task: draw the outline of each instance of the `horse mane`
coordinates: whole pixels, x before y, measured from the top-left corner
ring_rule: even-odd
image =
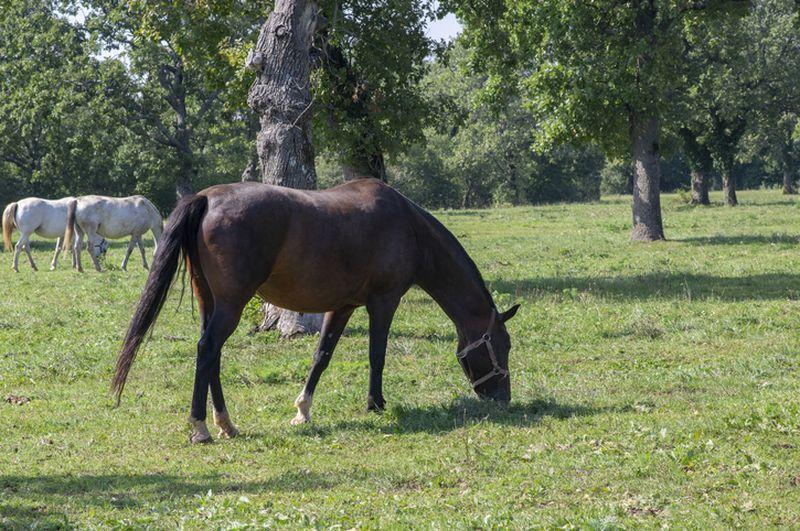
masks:
[[[490,303],[493,308],[496,308],[493,299],[477,266],[458,240],[440,221],[426,210],[408,198],[405,198],[412,207],[415,213],[422,218],[422,222],[430,232],[439,237],[443,244],[442,247],[455,261],[463,265],[472,278],[480,290]],[[426,260],[433,261],[429,253],[424,253]],[[416,231],[418,240],[420,237],[419,231]]]

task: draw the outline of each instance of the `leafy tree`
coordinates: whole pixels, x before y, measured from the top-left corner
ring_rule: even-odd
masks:
[[[800,18],[795,3],[790,0],[756,0],[744,26],[744,40],[749,43],[745,50],[746,64],[751,73],[751,90],[747,97],[747,103],[753,110],[749,128],[744,141],[746,152],[752,157],[765,156],[771,167],[782,173],[783,193],[790,194],[795,192],[794,181],[800,149],[798,142],[798,114],[800,110],[800,94],[797,89],[800,84]]]
[[[540,147],[565,142],[595,142],[609,156],[622,156],[630,152],[633,164],[633,240],[664,239],[660,205],[660,140],[662,120],[673,104],[673,96],[680,90],[685,66],[682,57],[686,25],[696,18],[722,16],[728,6],[746,3],[733,1],[645,0],[623,3],[612,0],[585,2],[564,2],[560,0],[498,0],[487,3],[481,0],[448,0],[443,7],[455,11],[465,23],[466,36],[474,50],[475,67],[490,73],[488,96],[493,99],[517,88],[539,118],[535,136]]]
[[[535,117],[523,107],[519,98],[510,98],[501,105],[493,105],[480,98],[486,82],[486,76],[470,75],[467,71],[467,54],[461,45],[456,44],[445,59],[432,64],[423,84],[428,105],[433,110],[430,125],[424,130],[425,139],[389,168],[393,183],[409,195],[426,205],[456,207],[488,206],[495,203],[518,204],[551,201],[579,201],[599,198],[599,173],[603,158],[596,150],[583,146],[564,146],[541,153],[534,151],[532,129]]]
[[[126,78],[118,62],[97,60],[84,35],[74,27],[64,15],[58,13],[54,2],[18,0],[7,4],[0,13],[0,133],[0,195],[6,201],[26,195],[63,196],[91,189],[102,191],[117,189],[116,176],[111,177],[115,149],[124,139],[125,133],[117,123],[125,117],[118,107],[119,102],[109,95],[109,87],[124,86]]]
[[[198,177],[203,151],[209,139],[208,135],[223,110],[243,110],[247,79],[242,73],[242,53],[254,36],[262,14],[255,4],[241,0],[217,1],[213,2],[121,0],[93,0],[86,3],[90,8],[86,26],[102,44],[105,50],[116,50],[125,60],[136,88],[127,102],[128,110],[135,119],[129,124],[140,136],[169,149],[177,164],[176,187],[179,194],[189,193]]]

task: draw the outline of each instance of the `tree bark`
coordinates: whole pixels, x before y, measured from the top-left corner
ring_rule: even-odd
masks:
[[[737,206],[738,202],[736,194],[736,187],[735,180],[731,175],[730,171],[725,171],[722,176],[723,184],[723,190],[725,201],[727,206]]]
[[[318,24],[317,3],[312,0],[276,0],[275,7],[262,28],[255,48],[247,57],[247,66],[257,72],[257,78],[248,95],[248,104],[260,117],[260,129],[256,141],[262,181],[269,184],[305,189],[316,188],[316,177],[312,139],[312,98],[310,92],[310,75],[311,67],[310,52],[313,36]],[[322,320],[320,315],[300,314],[265,304],[264,308],[265,318],[260,329],[276,328],[285,336],[319,332]]]
[[[300,189],[311,189],[316,187],[316,178],[312,140],[312,99],[310,93],[310,49],[317,19],[317,3],[310,0],[276,0],[275,7],[262,28],[256,47],[248,58],[248,66],[258,71],[257,79],[248,94],[248,105],[260,115],[261,129],[257,136],[257,148],[261,165],[263,182]]]
[[[788,195],[795,194],[795,189],[793,183],[793,176],[791,170],[784,168],[783,173],[783,194]]]
[[[256,141],[257,135],[260,129],[259,119],[257,113],[250,113],[251,115],[248,120],[247,131],[247,138],[251,144],[251,147],[247,164],[240,179],[244,182],[261,182],[261,174],[259,166],[260,161]]]
[[[710,205],[708,176],[706,171],[702,169],[696,169],[691,171],[692,189],[691,205],[702,205],[706,206]]]
[[[782,158],[783,184],[783,194],[790,195],[795,194],[795,190],[793,181],[794,171],[794,161],[791,152],[791,146],[789,145],[784,151]]]
[[[637,241],[653,241],[665,239],[663,229],[660,202],[660,154],[658,142],[659,127],[658,118],[641,116],[635,113],[630,114],[630,132],[632,148],[633,166],[633,199],[632,203],[633,225],[631,239]]]

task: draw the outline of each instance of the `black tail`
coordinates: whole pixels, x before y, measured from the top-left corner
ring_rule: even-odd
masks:
[[[178,268],[182,254],[187,257],[190,263],[197,258],[196,242],[200,223],[207,208],[207,197],[192,195],[183,197],[171,214],[161,238],[138,306],[133,316],[118,357],[112,387],[119,402],[130,369],[137,353],[145,337],[153,326],[167,297],[169,290]]]

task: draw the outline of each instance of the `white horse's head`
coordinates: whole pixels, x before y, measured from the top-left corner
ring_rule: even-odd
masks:
[[[109,247],[108,241],[104,238],[100,238],[100,240],[94,243],[94,250],[96,256],[100,256],[105,255]]]

